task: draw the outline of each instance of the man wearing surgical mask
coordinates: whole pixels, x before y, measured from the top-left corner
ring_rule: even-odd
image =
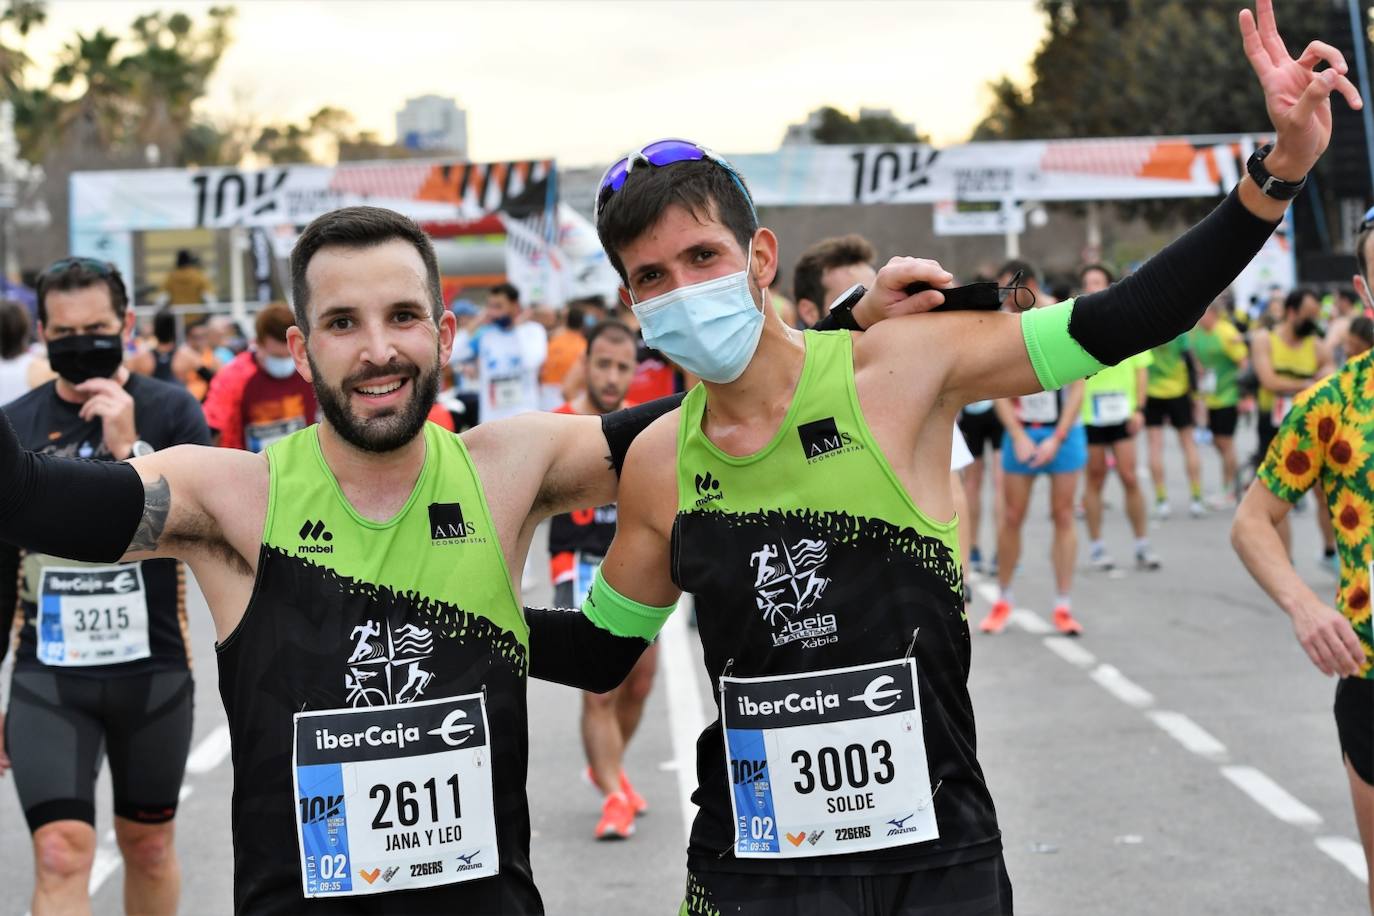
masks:
[[[521,321],[520,292],[511,284],[503,282],[492,289],[482,316],[482,323],[471,337],[470,352],[477,362],[479,378],[479,422],[487,422],[539,410],[539,373],[547,357],[548,337],[543,327],[534,321]]]
[[[32,911],[37,915],[89,911],[87,888],[96,844],[94,788],[103,743],[114,781],[114,832],[125,859],[125,902],[132,913],[175,913],[181,878],[173,845],[173,825],[192,728],[192,687],[186,652],[181,563],[167,559],[101,567],[29,552],[0,544],[0,660],[5,654],[16,609],[21,614],[10,704],[0,722],[0,775],[10,768],[33,840],[36,870]],[[181,444],[209,444],[209,434],[198,403],[184,388],[127,371],[121,361],[135,321],[121,276],[112,265],[91,259],[71,258],[56,262],[39,277],[36,294],[39,329],[58,377],[5,406],[4,411],[26,448],[49,454],[119,462]],[[79,597],[71,583],[83,583]]]
[[[287,331],[296,323],[290,307],[275,303],[262,308],[255,320],[256,344],[254,350],[239,355],[214,377],[204,406],[207,422],[219,436],[218,445],[260,452],[274,442],[317,421],[317,403],[313,386],[298,374],[286,343]]]
[[[1247,161],[1247,174],[1213,213],[1123,281],[1101,292],[1015,314],[986,310],[897,317],[862,335],[795,332],[762,306],[778,266],[778,238],[760,223],[744,180],[725,160],[690,140],[655,140],[615,163],[601,179],[595,200],[597,232],[650,345],[703,381],[635,440],[622,472],[616,534],[582,609],[588,623],[621,638],[652,638],[689,591],[719,716],[699,736],[684,913],[905,916],[938,912],[1003,916],[1013,909],[993,802],[978,762],[972,703],[967,688],[971,654],[947,465],[957,412],[970,402],[1060,388],[1182,334],[1265,244],[1330,139],[1329,94],[1339,90],[1354,108],[1361,104],[1338,53],[1317,42],[1298,61],[1281,53],[1270,2],[1239,17],[1246,52],[1259,78],[1278,138]],[[840,328],[867,327],[874,319],[961,301],[998,304],[996,290],[948,291],[953,278],[935,262],[896,257],[879,271],[872,291],[858,287],[829,310]],[[1314,73],[1316,61],[1330,58],[1331,70]]]

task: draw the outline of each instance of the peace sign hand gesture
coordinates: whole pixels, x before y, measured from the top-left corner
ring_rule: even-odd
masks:
[[[1265,163],[1270,173],[1284,180],[1297,181],[1307,174],[1328,145],[1332,128],[1330,93],[1339,91],[1352,109],[1360,109],[1364,102],[1346,74],[1347,65],[1339,49],[1320,41],[1312,41],[1297,60],[1291,58],[1277,28],[1271,0],[1257,0],[1255,16],[1247,8],[1239,13],[1239,22],[1246,54],[1263,88],[1267,111],[1277,134],[1275,149]],[[1318,72],[1313,69],[1323,61],[1329,68]]]

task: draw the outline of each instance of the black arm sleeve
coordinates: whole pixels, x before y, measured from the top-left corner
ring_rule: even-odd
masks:
[[[145,498],[143,483],[136,470],[125,462],[61,458],[24,451],[8,418],[0,410],[0,480],[6,483],[0,490],[0,541],[35,551],[69,559],[92,562],[115,562],[124,554],[142,518]]]
[[[525,607],[525,613],[530,632],[530,677],[602,694],[617,687],[628,675],[649,643],[639,637],[618,637],[592,623],[579,609]]]
[[[19,550],[7,544],[0,544],[0,664],[4,662],[11,640],[13,623],[18,603],[18,584]]]
[[[626,455],[633,439],[657,419],[680,405],[685,395],[680,393],[602,415],[602,428],[609,447],[613,467],[618,477],[621,472]]]
[[[1234,190],[1213,212],[1145,263],[1140,269],[1104,291],[1076,298],[1069,324],[1070,335],[1093,357],[1105,365],[1115,365],[1129,356],[1169,341],[1193,327],[1211,302],[1219,296],[1260,250],[1278,224],[1265,221],[1247,210]]]

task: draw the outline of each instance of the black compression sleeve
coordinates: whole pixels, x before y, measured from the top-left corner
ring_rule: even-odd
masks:
[[[0,664],[2,664],[8,650],[11,639],[11,631],[18,602],[18,586],[19,550],[7,544],[0,544]]]
[[[602,415],[602,428],[609,447],[612,464],[617,476],[621,472],[626,455],[634,438],[658,418],[679,406],[685,395],[680,393]]]
[[[1093,357],[1105,365],[1115,365],[1130,356],[1169,341],[1193,327],[1211,302],[1219,296],[1258,252],[1277,226],[1247,211],[1234,190],[1213,212],[1145,263],[1140,269],[1104,291],[1076,298],[1069,324],[1070,335]]]
[[[145,500],[143,483],[136,470],[128,463],[53,457],[24,451],[7,417],[0,410],[0,480],[6,483],[0,490],[0,541],[35,551],[69,559],[93,562],[115,562],[125,553],[142,518]]]
[[[639,637],[619,637],[595,625],[576,608],[524,608],[530,632],[530,677],[603,694],[617,687],[628,675],[649,643]]]

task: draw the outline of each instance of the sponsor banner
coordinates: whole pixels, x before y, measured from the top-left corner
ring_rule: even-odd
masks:
[[[1239,180],[1250,152],[1270,139],[1269,135],[1229,135],[1030,141],[975,142],[940,149],[919,144],[789,146],[772,153],[735,155],[727,157],[744,175],[758,205],[767,206],[1017,200],[1022,201],[1102,200],[1224,196]]]
[[[330,166],[287,164],[256,170],[232,168],[123,170],[73,173],[70,178],[72,239],[98,234],[145,230],[300,225],[339,207],[365,204],[396,210],[420,222],[471,222],[502,211],[522,216],[548,209],[548,192],[556,170],[552,159],[489,163],[399,160],[379,162],[351,162]]]

